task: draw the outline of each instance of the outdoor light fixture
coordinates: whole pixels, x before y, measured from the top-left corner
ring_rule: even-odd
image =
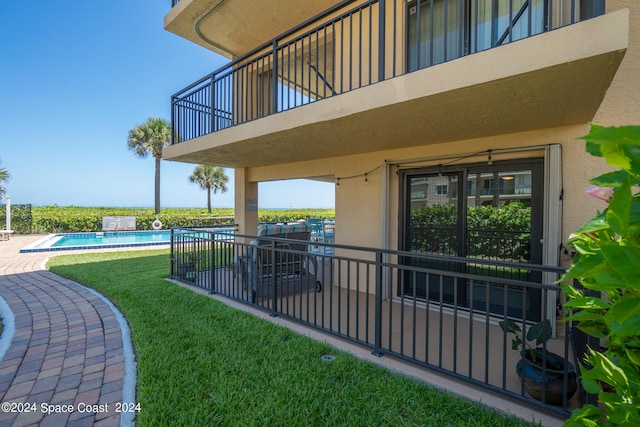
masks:
[[[487,163],[488,165],[492,165],[492,163],[493,163],[491,154],[492,150],[488,150],[488,158]]]

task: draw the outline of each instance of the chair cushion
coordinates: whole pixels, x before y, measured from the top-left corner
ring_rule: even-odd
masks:
[[[258,227],[258,236],[268,236],[284,234],[304,232],[311,232],[311,227],[309,223],[303,222],[294,222],[296,223],[280,224],[260,224]]]

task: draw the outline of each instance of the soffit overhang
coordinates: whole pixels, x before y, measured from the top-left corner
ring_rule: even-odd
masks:
[[[241,56],[339,3],[339,0],[315,0],[311,1],[287,0],[182,0],[167,13],[164,19],[164,29],[231,59]]]

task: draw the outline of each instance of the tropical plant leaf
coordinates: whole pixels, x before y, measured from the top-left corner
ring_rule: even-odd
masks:
[[[607,223],[607,219],[606,212],[603,212],[583,225],[573,236],[576,237],[580,236],[581,234],[597,232],[598,231],[609,229],[611,226]]]
[[[588,335],[598,338],[606,338],[609,334],[609,329],[604,321],[592,321],[588,320],[586,321],[582,321],[578,323],[577,328],[582,331]]]
[[[625,351],[625,353],[630,362],[635,365],[639,367],[640,367],[640,353],[639,351],[627,348]]]
[[[614,364],[609,358],[602,353],[591,350],[591,352],[587,359],[593,367],[588,373],[588,378],[596,378],[612,386],[621,391],[628,389],[629,385],[626,375],[622,369]]]
[[[613,305],[604,317],[605,320],[610,328],[611,332],[617,335],[630,337],[637,336],[640,332],[640,298],[630,298]]]
[[[587,151],[591,154],[598,157],[604,157],[611,166],[618,167],[627,170],[631,170],[640,171],[640,127],[634,126],[610,127],[606,128],[596,125],[592,125],[590,133],[580,138],[587,140]]]
[[[597,297],[585,296],[587,297],[574,298],[566,302],[565,304],[567,308],[576,309],[601,310],[605,310],[610,308],[610,304]]]
[[[561,281],[566,281],[574,279],[583,279],[587,277],[592,277],[594,269],[600,268],[607,263],[602,253],[597,252],[596,253],[588,254],[588,256],[580,256],[566,273],[562,276]]]
[[[602,389],[599,382],[595,378],[590,378],[588,373],[583,372],[581,379],[582,379],[582,384],[584,389],[587,393],[594,394],[598,394],[602,392]]]
[[[603,244],[601,249],[603,255],[608,262],[608,264],[621,278],[631,289],[640,289],[640,248],[633,245],[622,246],[616,243]]]
[[[628,179],[615,190],[614,196],[610,201],[606,214],[606,218],[612,229],[614,231],[621,236],[626,236],[629,226],[631,210],[631,187]]]
[[[507,333],[517,333],[522,331],[522,330],[519,325],[515,322],[511,320],[503,320],[505,321],[500,321],[499,324],[502,330]]]
[[[631,207],[631,213],[630,224],[640,224],[640,194],[639,196],[638,194],[633,197]],[[637,231],[635,235],[637,236]]]
[[[552,328],[551,323],[549,319],[545,319],[535,324],[530,327],[527,333],[527,341],[535,341],[536,345],[540,345],[547,341],[551,338],[552,334]]]
[[[623,183],[627,181],[631,181],[633,179],[627,171],[623,170],[618,170],[616,171],[607,173],[594,178],[589,181],[592,184],[602,187],[610,187],[614,188],[618,187]]]
[[[573,286],[566,283],[562,283],[561,286],[562,292],[570,299],[576,298],[580,298],[584,296],[584,292],[580,291],[582,290],[577,289]],[[562,281],[562,279],[560,279],[555,283],[558,283]]]
[[[605,127],[600,125],[592,124],[590,128],[590,132],[586,135],[579,138],[595,144],[610,143],[615,143],[625,145],[640,146],[640,126],[635,126]]]
[[[581,322],[584,321],[595,321],[602,322],[603,326],[605,324],[604,315],[603,313],[597,313],[590,311],[585,310],[581,310],[573,314],[562,319],[564,322],[573,321]]]
[[[603,414],[603,410],[591,404],[587,404],[581,408],[576,409],[572,414],[572,418],[565,423],[563,427],[575,427],[579,426],[584,427],[598,427],[599,425],[598,421]]]

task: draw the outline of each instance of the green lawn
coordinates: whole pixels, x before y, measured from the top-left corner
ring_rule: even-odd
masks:
[[[530,424],[480,405],[458,398],[344,353],[278,326],[166,281],[169,271],[168,250],[71,255],[52,258],[48,263],[51,271],[98,290],[118,306],[129,322],[137,361],[137,397],[142,409],[136,420],[138,426],[240,426],[388,426],[392,425],[467,426],[510,426]],[[336,361],[327,362],[320,359],[323,354],[336,354]]]

